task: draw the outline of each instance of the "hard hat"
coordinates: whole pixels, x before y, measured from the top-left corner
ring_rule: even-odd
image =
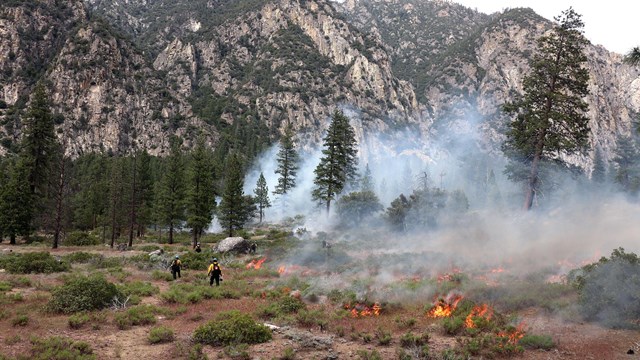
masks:
[[[179,256],[177,255],[176,254],[175,259],[179,259]]]
[[[217,258],[213,258],[213,261],[216,262],[218,261]]]

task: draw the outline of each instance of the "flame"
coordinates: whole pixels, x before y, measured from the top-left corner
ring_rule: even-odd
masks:
[[[280,266],[278,269],[278,273],[281,274],[285,273],[286,269],[286,267],[284,266]]]
[[[504,338],[508,344],[516,345],[517,344],[519,340],[523,338],[525,334],[524,328],[526,323],[522,322],[517,326],[517,327],[509,331],[502,331],[497,333],[498,337]]]
[[[497,267],[499,268],[491,269],[490,272],[494,274],[499,273],[501,273],[507,271],[503,268],[501,267]]]
[[[246,265],[246,269],[252,269],[250,268],[256,269],[260,269],[262,265],[266,260],[266,256],[265,258],[258,260],[252,260]]]
[[[380,305],[376,303],[371,307],[366,306],[366,305],[358,303],[354,305],[349,304],[345,304],[344,307],[347,310],[351,309],[350,312],[352,318],[364,317],[373,316],[379,316],[381,309]]]
[[[447,300],[440,298],[437,304],[434,304],[429,312],[426,313],[427,317],[436,318],[445,317],[449,317],[453,312],[456,308],[458,303],[463,299],[462,295],[455,294],[449,296]]]
[[[493,309],[486,304],[483,304],[479,306],[474,306],[472,310],[467,317],[465,321],[465,326],[468,328],[475,328],[476,326],[473,320],[474,317],[479,317],[484,318],[488,320],[492,317],[493,313]]]

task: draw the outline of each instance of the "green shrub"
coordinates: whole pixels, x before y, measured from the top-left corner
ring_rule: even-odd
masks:
[[[455,335],[459,333],[462,329],[464,326],[465,321],[465,317],[459,316],[454,316],[450,317],[444,318],[442,322],[445,332],[450,335]]]
[[[95,275],[90,277],[80,276],[76,276],[68,278],[63,285],[53,289],[52,293],[52,297],[48,304],[49,311],[59,312],[67,314],[83,311],[99,310],[109,306],[112,302],[114,298],[122,298],[122,294],[118,291],[116,286],[107,281],[103,276]]]
[[[125,296],[136,295],[142,297],[146,297],[155,295],[159,292],[159,288],[149,282],[135,281],[129,283],[123,284],[118,286],[119,291]]]
[[[377,350],[373,350],[370,352],[366,350],[358,350],[357,353],[359,359],[362,360],[381,360],[383,359],[379,352]]]
[[[99,237],[96,236],[87,232],[81,231],[74,231],[69,233],[63,241],[62,244],[66,246],[85,246],[98,245],[102,243]]]
[[[67,254],[62,257],[66,262],[71,263],[88,263],[92,261],[98,261],[98,259],[103,258],[104,255],[85,252],[72,252],[74,253]]]
[[[101,256],[95,258],[90,261],[90,267],[93,269],[109,269],[120,268],[125,264],[124,258],[114,256],[112,257],[107,257]]]
[[[265,326],[257,323],[248,315],[235,310],[234,311],[224,312],[219,314],[214,321],[209,322],[201,326],[194,331],[194,341],[199,343],[217,346],[223,346],[233,344],[245,343],[249,344],[262,343],[271,340],[272,336],[271,331]]]
[[[283,353],[279,358],[278,356],[278,360],[294,360],[296,359],[295,350],[291,347],[286,347],[283,352]]]
[[[87,343],[61,337],[51,337],[46,339],[34,338],[31,339],[32,347],[30,359],[35,360],[92,360],[96,358],[91,347]]]
[[[68,320],[68,324],[70,328],[75,329],[79,329],[83,327],[84,325],[90,321],[90,316],[86,313],[78,313],[71,315]]]
[[[394,320],[398,329],[410,329],[414,327],[416,323],[417,320],[414,318],[404,319],[397,317]]]
[[[8,272],[14,274],[45,273],[50,273],[67,271],[71,268],[68,263],[59,261],[57,260],[47,252],[33,252],[31,253],[12,254],[0,257],[0,268],[4,268]]]
[[[541,335],[527,334],[519,340],[518,344],[524,347],[524,348],[549,350],[555,347],[555,343],[550,335]]]
[[[171,273],[166,271],[154,270],[151,275],[152,279],[158,281],[165,281],[170,282],[168,281],[173,281],[173,278]]]
[[[220,254],[215,254],[207,249],[203,249],[201,253],[191,251],[180,255],[180,259],[184,267],[188,269],[205,271],[207,270],[211,260],[214,257],[220,257]]]
[[[0,281],[0,292],[5,292],[9,291],[13,288],[11,284],[8,282]]]
[[[381,327],[380,327],[376,330],[375,334],[376,340],[377,340],[379,345],[384,346],[389,345],[392,339],[392,337],[391,333],[385,330]]]
[[[299,324],[303,326],[320,326],[321,328],[327,325],[328,322],[327,317],[326,310],[322,309],[312,310],[303,309],[299,310],[296,316],[296,319]]]
[[[149,334],[148,339],[151,344],[163,343],[172,342],[174,339],[174,333],[172,329],[165,326],[158,326],[160,327],[155,327],[150,330]]]
[[[155,314],[161,312],[157,307],[150,305],[141,305],[132,307],[123,312],[116,313],[114,320],[118,328],[122,330],[131,328],[133,326],[155,324],[157,320],[156,319]]]
[[[12,321],[12,324],[14,327],[19,326],[25,327],[24,326],[28,325],[28,324],[30,320],[28,316],[24,314],[19,314],[21,315],[17,315]]]
[[[271,303],[265,307],[260,311],[260,316],[267,318],[272,318],[280,316],[284,314],[291,314],[296,313],[300,310],[306,308],[306,305],[299,298],[288,296],[286,296],[281,298],[276,301]]]
[[[400,338],[400,345],[405,348],[415,347],[419,347],[427,344],[431,336],[426,332],[420,335],[416,335],[410,332],[403,334]]]
[[[10,283],[15,287],[29,287],[33,286],[31,281],[28,277],[24,276],[15,276],[9,279]]]
[[[248,352],[249,347],[248,344],[234,344],[224,347],[224,354],[231,359],[236,360],[250,360],[251,358]]]

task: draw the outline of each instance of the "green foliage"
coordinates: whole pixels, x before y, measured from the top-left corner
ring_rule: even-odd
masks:
[[[96,358],[90,345],[87,343],[61,337],[52,337],[44,339],[38,338],[32,338],[31,342],[33,346],[31,350],[31,355],[30,359],[37,360],[92,360]]]
[[[68,234],[65,238],[63,244],[67,246],[85,246],[98,245],[102,243],[101,239],[94,235],[88,232],[84,231],[73,231]]]
[[[450,316],[452,317],[447,317],[442,320],[442,322],[445,332],[450,335],[455,335],[461,332],[464,327],[466,316]]]
[[[640,310],[637,305],[640,301],[640,260],[635,253],[626,253],[622,247],[614,250],[609,258],[603,257],[598,262],[584,266],[580,269],[571,271],[567,278],[579,292],[580,310],[587,320],[598,321],[610,327],[636,328],[639,326],[635,322],[640,316]]]
[[[62,258],[64,262],[71,263],[88,263],[92,261],[98,261],[103,258],[104,255],[85,252],[75,252],[64,255]]]
[[[282,355],[277,358],[279,360],[295,360],[296,358],[296,354],[295,350],[291,347],[289,346],[284,349]]]
[[[151,329],[149,333],[148,339],[149,343],[154,344],[171,342],[175,339],[174,332],[171,328],[164,326],[159,326]]]
[[[101,276],[94,275],[90,277],[80,276],[74,276],[67,279],[63,285],[57,287],[52,290],[52,297],[47,306],[50,311],[68,314],[83,311],[100,310],[110,305],[113,299],[122,296],[115,285],[109,282]]]
[[[285,129],[284,135],[280,138],[280,148],[277,157],[277,166],[275,173],[279,175],[278,182],[273,193],[281,196],[281,200],[286,204],[286,195],[296,186],[296,178],[299,167],[299,156],[294,147],[293,138],[294,136],[292,127],[289,123]]]
[[[213,163],[213,155],[205,143],[204,137],[200,137],[197,142],[195,148],[191,151],[189,165],[187,170],[186,203],[187,226],[191,228],[193,236],[193,247],[212,220],[213,211],[216,205],[215,198],[216,192],[214,180]]]
[[[269,318],[273,318],[281,316],[287,314],[291,314],[296,313],[301,310],[306,308],[306,305],[299,299],[295,297],[289,296],[284,296],[264,307],[259,312],[262,317]]]
[[[524,95],[503,107],[505,111],[516,116],[507,133],[507,140],[502,148],[512,162],[525,164],[530,170],[524,173],[524,177],[512,171],[508,174],[512,180],[526,181],[527,189],[525,208],[531,209],[534,194],[538,190],[540,161],[561,161],[558,157],[558,153],[572,153],[581,151],[586,147],[589,136],[589,119],[586,115],[589,106],[584,99],[588,94],[589,72],[583,65],[588,60],[583,50],[588,41],[582,33],[584,25],[579,14],[570,8],[557,18],[558,24],[551,33],[538,39],[537,52],[530,61],[531,72],[523,80]]]
[[[8,272],[14,274],[45,273],[63,272],[71,269],[68,263],[59,261],[47,252],[32,252],[28,253],[14,253],[0,257],[0,268],[4,268]]]
[[[25,314],[18,314],[12,321],[12,325],[15,327],[19,326],[23,327],[27,325],[30,321],[30,318]]]
[[[249,344],[232,344],[224,347],[224,354],[231,359],[236,360],[250,360],[251,358],[248,352],[249,348]]]
[[[265,326],[257,323],[248,315],[235,310],[218,314],[215,321],[209,322],[197,328],[194,332],[193,337],[195,342],[217,346],[221,346],[244,343],[250,344],[263,343],[272,339],[271,331]]]
[[[613,162],[615,170],[614,179],[621,190],[631,195],[637,195],[640,190],[640,163],[638,159],[640,156],[640,152],[638,149],[638,144],[637,137],[621,137],[623,136],[617,138],[617,145]]]
[[[363,360],[381,360],[383,359],[379,352],[376,350],[366,351],[368,350],[358,350],[357,353],[358,359]]]
[[[172,274],[166,271],[154,270],[151,274],[152,279],[155,280],[163,280],[168,282],[173,280]]]
[[[551,336],[547,335],[525,334],[517,343],[525,348],[530,349],[538,349],[549,350],[555,347],[556,345]]]
[[[123,296],[126,297],[132,295],[143,297],[153,296],[159,292],[159,288],[151,283],[139,281],[127,283],[120,285],[118,285],[118,289]]]
[[[169,226],[169,244],[173,244],[173,235],[174,231],[185,218],[184,196],[185,188],[183,179],[184,175],[184,161],[183,156],[178,139],[171,139],[171,151],[164,167],[163,175],[159,182],[157,194],[155,201],[155,214],[158,221],[161,225]]]
[[[73,329],[79,329],[81,328],[90,321],[90,317],[88,313],[80,312],[69,316],[68,323],[69,327]]]
[[[429,342],[430,336],[427,332],[418,335],[411,333],[413,332],[409,332],[404,334],[400,337],[400,345],[405,348],[418,347],[425,345]]]
[[[388,331],[386,330],[382,327],[378,327],[375,333],[375,337],[379,345],[384,346],[388,345],[391,343],[392,339],[392,334]]]
[[[234,153],[228,158],[226,169],[225,183],[221,201],[218,211],[218,216],[220,224],[226,231],[229,236],[233,236],[234,232],[243,228],[245,223],[252,217],[256,209],[253,199],[249,196],[245,196],[243,191],[244,181],[241,164],[238,155]]]
[[[122,330],[128,329],[133,326],[155,324],[157,320],[156,319],[155,314],[159,313],[162,311],[153,305],[139,305],[134,307],[129,308],[123,312],[116,313],[114,317],[114,321],[118,328]]]
[[[14,287],[8,282],[0,281],[0,292],[5,292],[9,291]]]
[[[359,192],[352,192],[340,198],[337,202],[337,211],[340,216],[342,222],[353,226],[357,226],[361,225],[361,222],[384,208],[376,195],[373,191],[363,191]]]
[[[493,287],[489,287],[483,286],[469,290],[468,295],[479,302],[492,303],[497,307],[504,311],[513,312],[532,307],[538,307],[554,311],[568,305],[566,298],[570,299],[575,295],[575,291],[568,285],[557,283],[549,283],[533,280],[528,281],[514,282],[504,285],[500,285]]]
[[[261,172],[257,182],[256,187],[254,190],[255,198],[255,202],[258,208],[259,221],[262,222],[264,215],[264,210],[269,207],[271,207],[271,203],[269,197],[269,193],[267,185],[266,180],[263,173]]]
[[[348,183],[352,183],[356,180],[357,172],[357,143],[354,130],[349,123],[349,118],[345,116],[341,110],[335,110],[328,130],[323,140],[322,158],[314,171],[315,176],[314,183],[315,186],[312,193],[312,198],[320,203],[325,204],[327,212],[330,210],[330,204],[343,190]]]

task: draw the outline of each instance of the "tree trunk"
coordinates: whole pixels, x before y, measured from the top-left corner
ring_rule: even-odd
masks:
[[[130,221],[129,238],[128,247],[132,247],[133,241],[135,224],[136,220],[136,195],[137,191],[136,176],[137,171],[136,166],[137,155],[134,155],[133,160],[133,174],[132,189],[131,208]]]
[[[52,247],[54,249],[58,248],[60,238],[60,234],[62,229],[62,222],[63,202],[64,198],[65,178],[65,159],[63,155],[61,159],[60,170],[60,174],[57,191],[56,198],[56,214],[54,228],[54,237]]]
[[[192,229],[193,241],[192,247],[195,248],[197,243],[198,235],[199,231],[197,227],[195,227]]]
[[[169,244],[173,244],[173,239],[174,227],[172,221],[169,226],[168,242]]]
[[[10,245],[16,245],[16,234],[12,233],[11,235],[10,233]]]
[[[531,166],[530,173],[527,185],[525,200],[523,207],[524,210],[530,210],[533,204],[537,188],[538,182],[539,165],[541,160],[544,147],[544,142],[546,135],[546,128],[541,130],[538,136],[537,140],[536,149],[533,160]]]

